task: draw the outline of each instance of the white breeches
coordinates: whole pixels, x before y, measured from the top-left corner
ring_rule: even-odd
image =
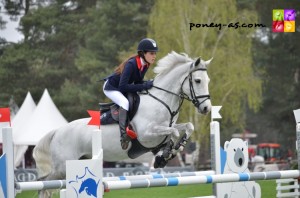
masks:
[[[128,111],[129,109],[129,102],[125,96],[119,91],[113,90],[104,90],[105,84],[106,86],[107,81],[106,81],[103,86],[103,91],[105,95],[109,98],[115,103],[124,109]]]

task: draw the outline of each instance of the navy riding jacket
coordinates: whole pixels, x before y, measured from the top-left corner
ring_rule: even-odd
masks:
[[[143,84],[143,80],[144,76],[148,69],[148,66],[144,66],[143,71],[142,68],[142,64],[139,56],[136,56],[136,57],[129,59],[127,63],[125,65],[123,72],[120,74],[115,73],[105,79],[106,80],[108,81],[103,89],[108,90],[116,90],[122,92],[122,93],[135,92],[141,91],[145,89],[145,87]]]

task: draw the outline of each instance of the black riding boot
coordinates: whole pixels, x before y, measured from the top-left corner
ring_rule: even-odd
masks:
[[[127,111],[121,107],[119,109],[119,122],[120,132],[120,136],[121,146],[123,150],[126,150],[128,147],[130,141],[130,137],[128,136],[126,132],[126,128],[128,125]]]

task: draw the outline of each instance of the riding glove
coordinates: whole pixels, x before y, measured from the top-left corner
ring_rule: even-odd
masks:
[[[144,82],[143,86],[144,84],[144,89],[149,89],[153,87],[153,82],[154,81],[151,80]]]

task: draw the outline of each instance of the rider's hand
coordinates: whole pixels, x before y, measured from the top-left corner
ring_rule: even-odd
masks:
[[[149,89],[153,87],[153,82],[154,81],[151,80],[144,82],[143,86],[144,84],[144,89]]]

